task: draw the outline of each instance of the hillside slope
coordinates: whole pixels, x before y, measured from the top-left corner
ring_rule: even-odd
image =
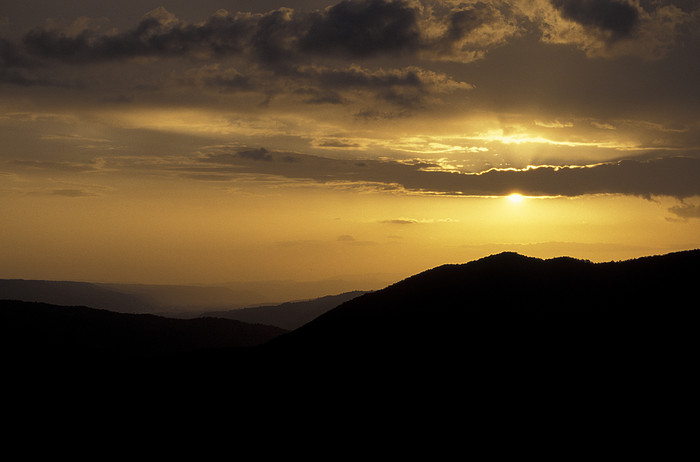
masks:
[[[261,348],[270,357],[285,357],[284,362],[306,367],[373,369],[381,374],[388,366],[412,371],[457,373],[460,365],[490,372],[550,373],[554,370],[605,370],[616,374],[627,368],[652,366],[669,367],[685,360],[692,336],[690,330],[697,319],[695,285],[700,275],[700,251],[688,251],[621,262],[595,263],[567,258],[544,260],[511,253],[503,253],[460,265],[446,265],[421,273],[381,290],[350,300],[297,330],[273,340]]]
[[[342,303],[366,293],[362,291],[354,291],[335,295],[331,295],[310,300],[288,302],[276,305],[269,305],[236,309],[232,310],[206,312],[202,315],[238,320],[243,322],[263,324],[277,326],[289,330],[293,330],[303,325],[324,313],[334,308]]]
[[[63,363],[70,365],[108,366],[116,361],[145,361],[156,362],[175,355],[221,348],[245,348],[264,343],[286,331],[277,327],[251,324],[219,318],[173,319],[154,315],[120,313],[80,306],[60,306],[41,303],[1,300],[0,305],[1,334],[5,364],[12,363],[18,366],[39,368]]]

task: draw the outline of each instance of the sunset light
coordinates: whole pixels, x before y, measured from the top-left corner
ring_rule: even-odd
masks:
[[[248,280],[292,280],[316,284],[319,280],[363,278],[372,289],[435,265],[463,262],[507,249],[542,257],[564,254],[601,261],[700,247],[700,112],[698,52],[700,45],[700,8],[695,3],[676,1],[598,0],[581,7],[569,0],[498,0],[489,2],[433,0],[292,0],[288,2],[161,1],[85,2],[60,3],[10,0],[0,11],[0,278],[14,278],[146,283],[207,283]]]
[[[518,204],[523,202],[524,198],[521,194],[515,193],[508,195],[507,197],[509,201],[510,202],[514,204]]]

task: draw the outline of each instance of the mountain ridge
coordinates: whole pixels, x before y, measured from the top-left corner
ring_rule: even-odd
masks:
[[[197,370],[192,376],[207,377],[211,382],[239,386],[241,377],[252,377],[251,386],[265,387],[286,377],[308,384],[335,376],[366,380],[370,377],[397,385],[403,378],[435,376],[435,381],[461,383],[458,364],[468,364],[472,372],[492,377],[535,373],[551,378],[552,370],[564,374],[578,374],[577,368],[598,377],[602,370],[614,377],[625,370],[652,368],[668,369],[688,360],[686,349],[692,336],[688,333],[697,314],[690,302],[700,263],[700,249],[614,262],[597,263],[565,257],[544,260],[506,251],[466,263],[439,265],[378,290],[350,299],[296,329],[284,332],[249,348],[221,347],[175,352],[153,370],[164,375]],[[162,380],[148,370],[145,376]]]
[[[237,320],[246,322],[272,325],[289,330],[293,330],[310,321],[320,315],[348,300],[368,292],[360,290],[325,296],[308,300],[291,301],[280,304],[238,308],[232,310],[203,312],[200,316],[211,316]]]
[[[639,433],[652,429],[656,438],[660,421],[675,434],[685,431],[677,413],[685,413],[694,394],[694,374],[697,315],[695,288],[700,268],[700,250],[616,262],[596,263],[566,258],[544,260],[508,252],[458,265],[442,265],[345,302],[296,329],[249,347],[215,347],[122,361],[105,361],[100,355],[67,370],[61,362],[22,361],[21,350],[3,345],[6,356],[15,356],[22,368],[4,367],[13,392],[21,415],[28,401],[43,409],[58,406],[62,416],[83,408],[94,419],[94,408],[111,411],[104,416],[147,412],[150,418],[142,423],[151,431],[153,422],[165,425],[235,420],[255,433],[273,426],[282,434],[309,438],[309,427],[298,420],[303,415],[325,434],[334,434],[346,443],[357,437],[386,438],[387,432],[395,432],[397,444],[405,434],[421,438],[428,434],[460,443],[475,429],[501,442],[503,434],[541,441],[602,432],[616,439],[623,432]]]
[[[498,322],[525,323],[536,327],[538,322],[566,322],[570,327],[576,321],[591,323],[603,318],[617,327],[626,322],[651,322],[650,317],[656,316],[668,322],[692,294],[693,282],[700,266],[700,249],[614,262],[597,263],[569,258],[538,259],[511,252],[504,252],[466,263],[442,265],[412,276],[382,289],[348,301],[296,330],[271,341],[272,344],[294,343],[291,339],[298,339],[299,343],[338,345],[344,341],[358,343],[350,333],[362,323],[375,322],[379,324],[372,335],[364,332],[365,342],[370,338],[384,345],[380,339],[382,329],[388,329],[403,341],[423,328],[439,329],[440,319],[453,320],[442,327],[458,336],[465,321],[487,323],[493,328]],[[438,333],[429,337],[438,343],[444,343],[443,335]],[[603,324],[597,330],[614,327]],[[663,302],[671,306],[664,312]],[[469,307],[465,311],[454,307]]]
[[[240,321],[209,317],[190,319],[179,319],[144,313],[123,313],[83,306],[68,306],[13,300],[0,300],[0,318],[2,322],[2,343],[5,349],[5,359],[21,366],[23,361],[30,367],[52,366],[58,364],[98,367],[101,362],[107,367],[114,363],[152,361],[193,351],[207,351],[222,348],[243,348],[264,343],[270,339],[288,331],[274,326],[245,323]]]

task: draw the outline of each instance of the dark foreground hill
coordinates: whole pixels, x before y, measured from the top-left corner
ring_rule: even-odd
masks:
[[[620,262],[595,263],[567,258],[544,260],[511,253],[503,253],[461,265],[445,265],[414,276],[379,291],[350,300],[297,330],[272,341],[265,348],[273,354],[290,354],[327,361],[329,355],[347,359],[388,355],[411,362],[425,353],[432,355],[429,361],[458,357],[463,360],[490,362],[491,358],[522,360],[530,354],[533,361],[576,354],[580,356],[602,355],[645,350],[650,354],[687,339],[676,337],[689,326],[683,323],[697,317],[696,285],[700,274],[700,251],[690,251]]]
[[[262,344],[287,331],[273,326],[250,324],[221,318],[205,317],[188,320],[167,318],[155,315],[121,313],[81,306],[60,306],[41,303],[6,300],[0,300],[0,312],[3,358],[6,365],[11,363],[28,369],[53,368],[63,365],[86,371],[104,366],[150,361],[155,362],[173,355],[224,348],[244,348]]]
[[[343,448],[381,439],[384,447],[412,449],[430,434],[427,456],[434,456],[444,446],[470,452],[473,439],[489,441],[489,452],[509,449],[522,456],[524,446],[535,443],[548,451],[567,441],[559,457],[604,450],[599,442],[615,442],[624,453],[642,442],[645,453],[666,456],[677,446],[661,435],[683,438],[691,428],[683,423],[694,399],[697,332],[697,282],[700,276],[700,249],[620,262],[595,263],[567,258],[544,260],[506,252],[464,264],[441,266],[348,301],[295,330],[276,337],[258,347],[200,350],[139,364],[146,367],[123,369],[94,385],[99,403],[124,394],[148,410],[158,401],[166,415],[188,415],[188,422],[202,422],[214,415],[251,422],[266,435],[271,426],[302,441],[317,443],[321,434],[342,438]],[[45,377],[33,383],[48,383]]]

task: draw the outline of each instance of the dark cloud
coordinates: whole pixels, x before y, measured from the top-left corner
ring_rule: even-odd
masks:
[[[149,13],[133,28],[123,33],[111,34],[88,28],[70,34],[61,29],[35,28],[24,36],[23,42],[27,50],[34,55],[76,63],[87,63],[96,61],[140,57],[162,57],[192,55],[204,53],[216,56],[245,54],[261,64],[278,66],[296,60],[303,54],[344,55],[365,57],[383,53],[394,53],[404,50],[415,50],[419,47],[421,34],[418,26],[416,9],[403,1],[368,0],[364,1],[344,1],[325,10],[308,13],[297,13],[285,7],[262,14],[228,13],[222,9],[202,24],[188,24],[183,22],[162,7]]]
[[[700,194],[700,184],[696,181],[700,176],[700,158],[671,157],[644,161],[627,160],[584,167],[542,167],[523,170],[492,170],[478,175],[479,179],[473,182],[476,187],[473,192],[488,190],[496,194],[504,194],[515,191],[528,195],[548,195],[577,196],[587,194],[623,194],[647,197],[658,195],[682,198]]]
[[[149,56],[166,57],[198,53],[229,54],[243,52],[247,38],[255,28],[255,21],[248,15],[238,15],[232,16],[225,12],[218,12],[203,24],[191,25],[183,23],[162,7],[146,15],[136,27],[123,33],[107,34],[87,28],[77,33],[69,34],[62,30],[42,28],[36,28],[28,32],[22,40],[29,53],[44,57],[79,63]]]
[[[393,111],[379,111],[375,109],[366,109],[361,111],[354,113],[353,115],[355,120],[367,122],[382,120],[400,119],[410,117],[411,115],[410,111],[405,110],[397,112]]]
[[[448,17],[448,26],[443,38],[453,42],[459,41],[477,28],[483,24],[489,22],[492,17],[492,12],[491,8],[488,4],[480,2],[472,7],[450,13]]]
[[[202,23],[188,24],[161,7],[146,14],[136,26],[124,32],[103,31],[100,26],[78,26],[67,28],[37,27],[26,33],[23,39],[24,48],[32,55],[74,63],[88,63],[100,61],[141,57],[214,56],[242,56],[282,73],[286,71],[285,64],[306,61],[319,56],[365,58],[384,55],[396,56],[402,54],[441,58],[444,53],[453,54],[452,45],[464,46],[463,40],[482,25],[489,26],[488,35],[497,37],[485,41],[484,37],[475,37],[476,48],[488,45],[489,40],[499,42],[503,39],[497,21],[503,18],[494,7],[484,2],[436,16],[404,0],[345,0],[326,9],[307,12],[296,12],[288,8],[282,8],[262,14],[218,12]],[[446,31],[441,38],[430,37],[432,29],[442,27],[447,22]]]
[[[455,81],[443,74],[439,74],[412,67],[402,69],[380,70],[371,70],[356,66],[344,68],[339,68],[310,66],[295,69],[294,78],[321,92],[320,95],[337,97],[329,102],[341,102],[341,95],[345,92],[369,92],[375,97],[397,106],[406,107],[412,107],[422,102],[425,97],[462,89],[471,89],[470,85]]]
[[[524,169],[493,169],[477,174],[469,174],[440,170],[438,165],[424,162],[406,163],[392,161],[366,160],[359,162],[355,160],[335,159],[298,154],[294,156],[298,161],[291,164],[281,161],[286,154],[265,151],[255,156],[236,156],[226,153],[211,153],[201,160],[212,164],[211,171],[238,174],[242,157],[252,161],[264,159],[268,162],[247,163],[246,173],[266,174],[297,179],[306,179],[321,182],[349,182],[382,184],[413,191],[436,194],[487,196],[502,196],[517,192],[524,195],[541,196],[566,196],[571,197],[592,194],[621,194],[645,197],[662,196],[684,198],[700,195],[700,159],[693,157],[675,157],[644,160],[625,160],[588,166],[547,166]]]
[[[292,92],[296,95],[304,96],[304,102],[308,104],[342,104],[346,102],[340,94],[334,91],[322,90],[311,87],[305,86]]]
[[[416,8],[401,0],[392,1],[378,0],[351,1],[345,0],[321,12],[315,12],[311,15],[309,28],[300,39],[300,49],[305,52],[329,54],[340,54],[363,57],[384,53],[413,52],[421,46],[421,33],[418,23],[418,13]]]
[[[26,66],[28,64],[26,56],[19,50],[15,44],[5,39],[0,37],[0,66],[3,68]]]
[[[459,82],[444,74],[430,71],[416,67],[393,69],[370,69],[358,66],[336,67],[313,65],[296,66],[288,65],[283,75],[264,69],[253,69],[250,74],[244,75],[233,69],[223,69],[209,66],[191,73],[191,77],[182,79],[183,83],[215,88],[221,92],[256,91],[271,96],[286,94],[301,97],[306,104],[349,104],[366,101],[369,96],[372,101],[381,101],[405,108],[410,108],[422,105],[430,98],[439,98],[443,95],[459,91],[471,90],[473,87],[465,82]]]
[[[668,6],[673,6],[685,12],[691,12],[700,9],[700,4],[698,4],[697,0],[639,0],[640,5],[647,11],[651,11]]]
[[[553,6],[558,9],[563,17],[585,26],[594,27],[612,34],[614,38],[624,37],[630,35],[639,22],[639,12],[634,6],[623,0],[550,0]]]
[[[26,33],[23,39],[24,48],[30,55],[75,63],[81,63],[141,57],[208,56],[243,56],[254,62],[282,72],[286,71],[285,64],[307,62],[319,57],[330,58],[364,58],[405,55],[437,60],[471,61],[482,58],[491,48],[501,45],[533,28],[541,28],[551,35],[553,24],[547,24],[540,9],[534,10],[517,2],[492,1],[436,3],[426,6],[421,3],[404,0],[344,0],[323,10],[303,11],[281,8],[263,13],[232,13],[221,9],[203,22],[192,24],[179,19],[162,7],[148,13],[133,27],[122,32],[106,31],[102,24],[77,22],[68,28],[38,27]],[[647,7],[639,7],[625,0],[549,0],[551,6],[563,17],[593,30],[603,31],[611,40],[631,36],[635,30],[641,28],[642,17],[639,8],[655,12],[663,6],[679,5],[687,20],[693,8],[689,2],[642,2]],[[0,41],[0,60],[6,63],[26,59],[21,52]],[[657,17],[661,24],[673,25],[678,19],[666,14]],[[671,39],[660,37],[665,43]]]
[[[257,149],[251,150],[246,150],[238,152],[237,155],[242,158],[251,160],[256,161],[261,161],[270,162],[274,159],[268,153],[268,151],[264,148]]]
[[[28,69],[34,67],[35,63],[17,46],[12,42],[0,37],[0,83],[12,84],[21,86],[50,85],[51,81],[28,74]]]
[[[252,82],[252,77],[238,73],[232,74],[216,74],[204,79],[204,83],[209,86],[214,86],[225,91],[246,91],[255,89],[256,85]]]
[[[249,46],[252,56],[264,64],[278,66],[292,60],[297,54],[296,46],[300,28],[292,10],[282,8],[263,15],[257,22],[255,30],[250,39]],[[278,70],[284,69],[278,67]]]

